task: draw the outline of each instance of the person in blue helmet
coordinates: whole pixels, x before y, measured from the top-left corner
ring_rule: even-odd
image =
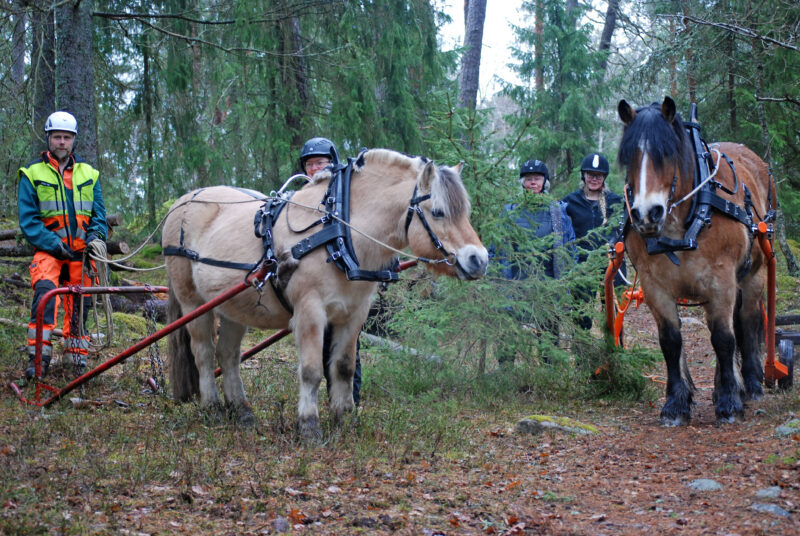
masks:
[[[610,238],[610,232],[604,234],[590,233],[594,228],[605,226],[622,206],[622,197],[608,189],[605,182],[610,170],[609,163],[605,156],[597,151],[585,156],[580,167],[582,186],[562,199],[566,206],[567,213],[572,221],[578,244],[583,250],[591,250],[604,247]],[[591,317],[583,316],[577,321],[581,327],[588,330],[592,325]],[[589,301],[596,292],[596,288],[587,288],[582,291],[584,301]],[[625,270],[624,264],[615,280],[615,285],[623,284]],[[578,256],[578,262],[585,262],[588,256],[585,252]]]
[[[338,153],[335,146],[329,139],[322,137],[314,137],[305,142],[301,150],[299,162],[302,173],[311,177],[328,167],[339,163]],[[360,341],[357,339],[355,362],[355,367],[353,379],[353,401],[357,407],[360,403],[360,393],[362,381],[360,354]],[[323,341],[323,370],[326,380],[326,384],[330,386],[330,373],[329,369],[331,337],[330,328],[325,329]]]
[[[558,248],[575,241],[575,232],[564,203],[557,201],[535,210],[525,204],[507,204],[504,208],[504,213],[518,226],[531,232],[535,238],[542,238],[550,235],[554,236],[552,251],[546,259],[542,268],[543,275],[550,278],[559,279],[574,261],[574,251],[568,248],[567,255],[557,255]],[[519,181],[525,192],[531,195],[548,194],[550,188],[549,171],[544,161],[531,159],[524,162],[521,167]],[[501,274],[508,279],[527,279],[530,275],[523,267],[500,260],[504,267]]]
[[[549,171],[543,160],[529,159],[523,163],[520,170],[519,181],[525,193],[522,203],[511,203],[504,206],[503,214],[516,228],[512,236],[527,235],[527,240],[543,239],[552,235],[552,242],[543,256],[533,252],[526,259],[527,263],[511,262],[501,250],[498,256],[501,275],[510,280],[521,280],[536,277],[542,280],[551,279],[560,279],[575,262],[576,251],[571,244],[575,239],[575,234],[564,203],[558,201],[552,202],[542,202],[534,197],[549,193],[550,183]],[[543,330],[551,333],[557,340],[559,333],[558,322],[551,318],[536,321]],[[512,364],[516,353],[502,348],[498,352],[498,360],[501,366]],[[519,254],[520,245],[511,243],[512,248]],[[540,262],[536,261],[537,257],[544,259]],[[518,319],[526,323],[530,320]]]

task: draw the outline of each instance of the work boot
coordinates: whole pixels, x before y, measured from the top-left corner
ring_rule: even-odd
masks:
[[[25,376],[26,380],[30,381],[35,375],[35,360],[33,356],[30,356],[27,369],[25,371]],[[42,377],[46,376],[49,366],[49,359],[42,359]]]

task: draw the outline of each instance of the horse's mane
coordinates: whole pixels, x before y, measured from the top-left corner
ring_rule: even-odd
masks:
[[[624,130],[618,154],[618,162],[625,167],[629,166],[637,151],[642,150],[646,152],[653,163],[656,169],[662,169],[665,160],[675,156],[682,166],[685,177],[691,154],[683,121],[677,112],[672,123],[668,123],[663,117],[658,102],[653,104],[637,109],[635,119]]]
[[[435,209],[441,210],[445,218],[452,219],[457,219],[464,215],[469,215],[471,206],[468,195],[458,174],[452,168],[445,166],[437,166],[439,180],[432,183],[431,200]],[[379,164],[387,166],[400,166],[409,170],[416,174],[420,173],[425,164],[429,162],[428,158],[417,156],[412,156],[386,149],[371,149],[360,154],[355,164],[354,170],[358,171],[366,164]]]

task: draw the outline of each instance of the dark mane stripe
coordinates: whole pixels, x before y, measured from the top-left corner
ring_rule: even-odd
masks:
[[[463,183],[458,175],[452,168],[445,166],[437,166],[439,178],[438,182],[439,188],[434,187],[432,194],[432,200],[436,206],[442,201],[445,205],[436,207],[442,209],[447,217],[453,220],[456,220],[464,215],[468,216],[471,209],[470,201]]]
[[[679,114],[675,114],[674,120],[671,125],[662,116],[659,104],[655,103],[636,110],[636,115],[632,123],[625,128],[618,154],[618,162],[627,168],[639,150],[644,148],[656,169],[662,169],[665,161],[676,157],[686,173],[691,154],[688,150],[688,137],[685,132],[684,124]]]

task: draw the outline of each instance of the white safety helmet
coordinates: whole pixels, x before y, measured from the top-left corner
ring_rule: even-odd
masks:
[[[49,116],[45,123],[44,130],[47,134],[52,131],[63,131],[70,132],[77,135],[77,120],[73,115],[65,111],[56,111]]]

